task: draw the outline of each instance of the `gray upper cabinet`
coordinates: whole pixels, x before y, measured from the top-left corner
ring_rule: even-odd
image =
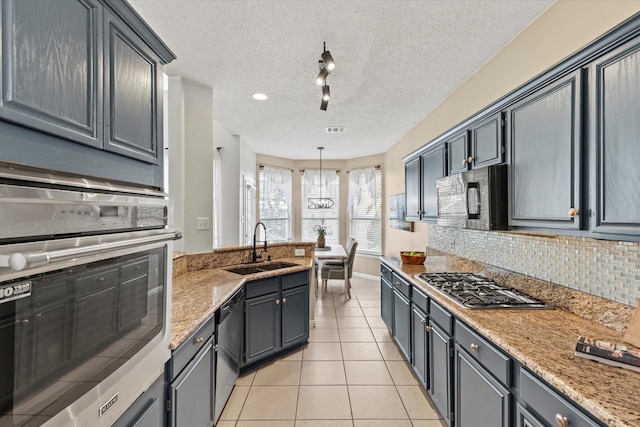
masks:
[[[554,228],[579,229],[581,224],[580,216],[570,212],[571,208],[579,213],[581,206],[580,192],[581,188],[580,99],[581,78],[579,70],[530,95],[508,109],[509,161],[510,165],[509,184],[509,225]]]
[[[466,130],[452,137],[446,144],[447,145],[448,175],[466,171],[468,170],[469,144],[469,132]]]
[[[162,87],[162,68],[158,58],[147,48],[142,40],[111,14],[106,14],[104,21],[106,39],[105,60],[105,89],[104,93],[105,107],[105,149],[127,156],[152,163],[158,163],[158,135],[161,131],[161,112],[159,112],[158,92]]]
[[[599,59],[590,66],[591,125],[592,151],[591,160],[592,174],[592,187],[597,191],[592,198],[592,217],[591,230],[596,233],[606,233],[640,235],[640,169],[637,164],[640,154],[640,43],[637,38],[607,55]]]
[[[446,175],[446,146],[443,142],[438,144],[431,146],[415,157],[406,161],[405,166],[406,220],[423,220],[435,222],[437,218],[437,203],[436,180]]]
[[[497,113],[480,120],[469,127],[469,129],[458,133],[446,141],[447,149],[448,171],[449,175],[477,168],[503,163],[504,159],[504,143],[503,132],[504,122],[502,113]]]
[[[436,221],[438,212],[437,205],[437,197],[436,180],[446,176],[446,149],[444,144],[440,144],[431,148],[421,155],[422,170],[421,173],[421,198],[422,204],[421,215],[421,219],[434,222]]]
[[[102,105],[98,94],[101,89],[101,10],[95,0],[75,0],[48,2],[5,0],[2,4],[2,73],[0,107],[0,117],[30,127],[84,144],[96,147],[102,147]]]
[[[467,165],[472,169],[503,163],[504,159],[504,140],[503,135],[504,121],[502,112],[481,120],[472,125],[470,132],[471,137],[470,142],[471,149],[470,154],[467,158]]]
[[[131,7],[123,0],[85,0],[29,1],[6,0],[1,3],[1,26],[0,133],[2,140],[0,160],[64,172],[161,188],[163,184],[162,103],[162,67],[175,57]]]
[[[406,220],[420,220],[421,216],[421,159],[419,156],[410,160],[405,163],[405,178],[406,210]]]

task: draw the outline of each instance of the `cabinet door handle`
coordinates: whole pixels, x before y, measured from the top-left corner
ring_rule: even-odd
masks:
[[[555,416],[555,420],[558,427],[569,427],[569,421],[566,416],[562,415],[561,413],[557,413]]]
[[[197,344],[201,346],[203,345],[205,341],[203,337],[200,337],[195,340]]]
[[[285,298],[283,298],[282,301],[283,304],[287,302],[287,299]]]
[[[469,162],[467,163],[472,163],[474,160],[475,159],[471,156],[469,156],[467,160]]]
[[[467,160],[465,159],[463,159],[462,162],[461,162],[463,166],[467,164]]]
[[[568,216],[571,218],[574,218],[579,215],[579,211],[578,210],[574,208],[570,208],[568,212]]]
[[[430,326],[426,326],[425,330],[426,330],[427,333],[430,333],[432,331],[432,327]]]
[[[426,319],[421,319],[420,322],[421,324],[425,324],[426,323]]]
[[[472,352],[477,352],[479,348],[480,347],[476,344],[474,343],[473,342],[470,346]]]
[[[280,304],[280,300],[278,299],[276,299],[275,302],[276,305],[279,305]]]

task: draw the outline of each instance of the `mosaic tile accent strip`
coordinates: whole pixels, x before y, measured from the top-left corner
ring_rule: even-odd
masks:
[[[640,299],[640,243],[634,242],[600,240],[582,237],[513,232],[471,230],[428,224],[428,247],[516,272],[598,296],[627,305],[637,306]]]

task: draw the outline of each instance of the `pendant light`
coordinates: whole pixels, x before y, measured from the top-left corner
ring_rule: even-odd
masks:
[[[330,97],[330,91],[328,86],[326,80],[328,76],[335,68],[335,63],[329,51],[326,50],[326,42],[323,42],[323,52],[319,61],[319,65],[320,69],[319,73],[316,78],[316,84],[322,87],[322,94],[320,110],[326,111]]]
[[[322,150],[324,150],[324,147],[316,147],[319,151],[320,159],[320,198],[308,198],[308,209],[328,209],[333,207],[335,203],[332,197],[326,198],[322,196],[323,185],[322,162]]]

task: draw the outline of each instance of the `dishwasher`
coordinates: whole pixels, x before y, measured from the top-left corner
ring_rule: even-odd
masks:
[[[242,355],[245,292],[244,287],[239,290],[216,311],[216,380],[214,414],[214,420],[217,422],[238,378]]]

